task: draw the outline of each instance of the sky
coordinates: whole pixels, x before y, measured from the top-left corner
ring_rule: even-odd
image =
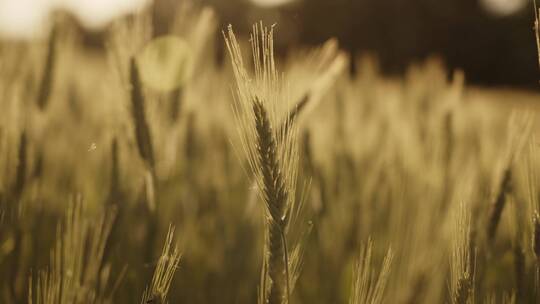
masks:
[[[50,12],[56,9],[65,9],[72,12],[87,28],[99,28],[103,26],[116,16],[128,13],[144,6],[148,0],[0,0],[0,35],[6,36],[29,37],[40,33],[46,24]]]

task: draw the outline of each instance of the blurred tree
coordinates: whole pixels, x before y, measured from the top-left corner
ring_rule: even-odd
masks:
[[[420,61],[433,54],[442,56],[450,70],[460,68],[465,70],[470,83],[484,85],[502,85],[537,88],[539,78],[535,41],[532,29],[533,17],[532,2],[524,9],[512,15],[500,16],[490,15],[480,4],[480,0],[456,0],[450,1],[420,0],[296,0],[287,5],[270,9],[258,8],[248,0],[199,0],[195,3],[211,5],[217,11],[222,29],[232,23],[238,33],[248,33],[253,23],[262,20],[267,24],[278,23],[278,32],[276,44],[279,53],[283,54],[290,46],[299,44],[312,45],[318,44],[332,37],[337,37],[344,48],[356,55],[368,52],[378,56],[383,72],[391,74],[402,73],[411,62]],[[156,35],[165,33],[178,5],[185,0],[155,0],[154,14]],[[222,39],[221,33],[217,33],[216,40]],[[223,58],[223,49],[217,53]]]

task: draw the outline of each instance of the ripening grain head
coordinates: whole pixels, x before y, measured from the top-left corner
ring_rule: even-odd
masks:
[[[181,254],[177,244],[174,240],[174,227],[170,226],[162,252],[155,270],[150,284],[144,292],[141,304],[156,303],[167,303],[167,295],[180,261]]]
[[[277,72],[274,58],[273,43],[273,29],[264,27],[260,24],[254,26],[251,37],[254,66],[254,77],[251,77],[245,67],[239,45],[231,27],[229,27],[226,37],[226,43],[231,57],[236,82],[236,86],[234,90],[235,100],[233,107],[242,148],[246,157],[259,189],[264,189],[264,175],[262,171],[263,167],[259,155],[259,151],[257,123],[266,117],[268,125],[271,130],[270,134],[275,142],[276,152],[276,160],[279,167],[278,171],[284,175],[285,186],[288,196],[286,209],[290,209],[294,203],[297,175],[298,154],[297,129],[292,125],[288,128],[278,128],[288,115],[289,103],[284,80]]]
[[[372,259],[373,243],[370,239],[363,247],[359,256],[355,264],[355,270],[352,289],[349,300],[349,304],[372,304],[383,303],[385,297],[386,287],[389,278],[393,256],[394,255],[391,249],[388,249],[380,269],[375,269]]]
[[[231,56],[237,85],[234,107],[241,143],[259,189],[259,194],[266,205],[267,223],[264,265],[261,286],[261,299],[271,304],[279,304],[289,300],[292,287],[291,280],[298,274],[289,271],[291,265],[298,265],[297,261],[290,261],[287,241],[287,234],[290,222],[296,218],[295,197],[298,157],[295,124],[289,125],[287,118],[289,113],[280,110],[289,108],[282,80],[276,71],[273,48],[273,31],[261,25],[255,25],[251,39],[255,70],[254,80],[250,78],[244,66],[238,43],[230,26],[226,40],[227,46]],[[281,121],[285,121],[285,127],[281,127]],[[298,254],[290,257],[300,258]]]

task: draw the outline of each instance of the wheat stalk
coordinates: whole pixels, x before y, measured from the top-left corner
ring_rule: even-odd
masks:
[[[130,60],[129,71],[132,120],[134,124],[136,141],[139,154],[141,158],[144,162],[147,170],[144,177],[144,186],[147,204],[150,211],[154,211],[156,207],[155,197],[156,179],[155,160],[151,132],[146,116],[144,95],[140,76],[136,61],[133,56]]]
[[[174,227],[170,225],[162,252],[155,270],[150,284],[143,293],[141,304],[158,304],[167,303],[167,295],[175,273],[180,261],[181,254],[180,253],[177,245],[174,240]]]
[[[119,203],[115,200],[119,200],[120,188],[120,175],[119,160],[118,141],[116,137],[112,140],[111,147],[111,164],[110,179],[110,183],[108,203],[115,205]]]
[[[284,95],[282,81],[277,74],[273,54],[273,30],[265,28],[261,24],[254,26],[251,39],[255,68],[255,82],[250,79],[244,66],[239,46],[231,27],[225,36],[227,47],[231,56],[237,86],[234,110],[242,145],[252,171],[267,213],[265,255],[260,294],[266,303],[275,304],[288,302],[293,286],[293,279],[297,276],[298,264],[301,254],[289,254],[287,242],[287,233],[292,223],[297,216],[298,206],[295,202],[298,157],[297,148],[297,128],[286,119],[284,123],[287,128],[273,129],[283,125],[279,113],[280,106],[288,108],[283,102],[288,100]],[[285,113],[289,117],[294,117],[289,113]],[[265,279],[267,273],[269,280]]]
[[[54,71],[56,59],[57,30],[57,26],[54,25],[50,34],[47,47],[47,51],[45,59],[45,64],[42,76],[37,95],[37,104],[40,110],[45,110],[48,104],[49,99],[51,94],[52,87],[54,79]]]
[[[17,162],[16,171],[15,182],[13,188],[13,194],[16,199],[20,198],[25,186],[26,180],[28,162],[27,157],[27,136],[25,131],[23,131],[20,137],[18,151],[18,158]]]
[[[489,241],[492,242],[495,236],[500,219],[507,200],[512,190],[512,167],[517,157],[519,156],[527,142],[531,133],[532,127],[533,117],[531,113],[527,111],[523,112],[524,113],[514,112],[509,121],[509,132],[506,155],[504,161],[505,164],[502,177],[499,183],[494,200],[491,206],[491,209],[487,225],[487,236]]]
[[[492,241],[495,235],[502,213],[504,207],[506,203],[507,197],[511,190],[511,169],[507,167],[504,171],[502,180],[500,182],[497,193],[494,200],[490,214],[488,223],[487,232],[488,240]]]
[[[475,278],[474,274],[475,254],[475,248],[471,249],[473,235],[471,232],[471,213],[468,206],[461,200],[453,214],[451,258],[450,260],[451,270],[451,275],[450,280],[451,284],[452,304],[464,304],[468,303],[474,283]]]
[[[106,284],[105,277],[101,276],[104,264],[103,260],[106,244],[116,216],[116,212],[114,208],[101,214],[96,221],[92,221],[84,216],[82,198],[79,194],[69,207],[63,225],[58,225],[55,245],[51,254],[50,268],[38,272],[37,283],[34,296],[32,292],[34,288],[30,280],[29,299],[30,304],[35,300],[37,304],[47,304],[98,303],[103,301],[103,296],[98,289],[98,283]]]
[[[383,303],[386,286],[389,278],[390,270],[393,258],[393,253],[391,249],[388,250],[385,256],[380,270],[377,272],[373,269],[372,260],[373,243],[370,238],[362,250],[360,255],[355,265],[355,269],[356,273],[354,278],[352,292],[349,300],[349,304],[374,304]]]
[[[131,58],[130,63],[130,70],[129,70],[131,90],[131,109],[132,117],[135,129],[135,134],[138,151],[141,157],[152,173],[154,173],[155,165],[154,151],[153,149],[151,133],[146,117],[145,106],[145,102],[142,85],[139,72],[135,58]]]

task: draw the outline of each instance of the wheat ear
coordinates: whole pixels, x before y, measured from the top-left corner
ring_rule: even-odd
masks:
[[[145,103],[139,71],[136,61],[133,57],[130,61],[130,71],[129,76],[131,88],[131,108],[132,118],[134,123],[136,140],[138,151],[141,157],[152,173],[154,173],[155,165],[154,153],[150,129],[146,118],[145,107]]]
[[[488,223],[487,234],[489,240],[492,241],[496,233],[499,222],[508,196],[511,190],[511,168],[506,168],[504,172],[503,177],[499,185],[498,190],[493,203]]]
[[[289,109],[285,102],[289,99],[284,93],[284,85],[276,70],[273,54],[273,31],[256,24],[251,38],[255,69],[255,80],[250,79],[244,66],[239,46],[231,27],[225,36],[227,47],[231,56],[237,86],[234,111],[242,146],[246,155],[266,211],[265,255],[260,294],[266,303],[277,304],[288,302],[298,273],[300,256],[296,248],[289,254],[287,242],[287,234],[298,215],[300,203],[295,202],[298,158],[296,124],[288,123],[286,118],[282,118],[283,114],[290,116],[290,112],[279,113],[279,109]],[[281,128],[283,122],[289,129]]]
[[[45,110],[48,104],[52,88],[53,81],[56,56],[57,26],[53,26],[52,30],[49,37],[47,48],[47,50],[43,72],[37,95],[37,104],[40,110]]]
[[[181,254],[175,241],[174,240],[174,227],[170,226],[162,252],[155,270],[150,284],[144,292],[142,299],[141,304],[150,304],[167,303],[166,298],[175,273],[180,261]]]
[[[255,118],[257,134],[257,145],[258,155],[264,186],[262,190],[266,205],[270,215],[270,222],[268,228],[268,273],[272,281],[272,286],[268,298],[268,303],[281,303],[284,297],[287,288],[283,288],[287,282],[285,276],[286,268],[284,238],[285,222],[283,218],[286,206],[288,194],[286,188],[284,178],[281,173],[278,161],[276,143],[273,136],[272,131],[267,112],[262,103],[257,99],[254,100],[253,107]]]
[[[19,145],[18,150],[18,158],[17,162],[15,182],[13,188],[13,194],[16,199],[20,198],[25,186],[27,171],[27,136],[25,131],[23,131],[20,137]]]

